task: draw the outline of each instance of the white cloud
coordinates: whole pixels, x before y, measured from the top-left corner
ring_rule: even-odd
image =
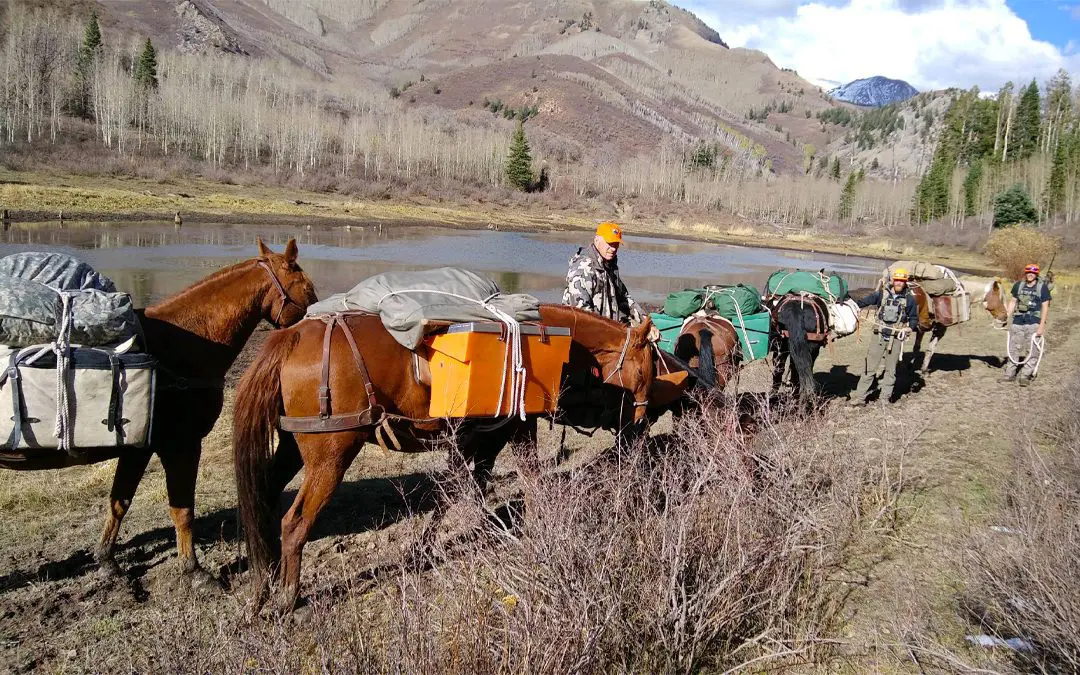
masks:
[[[922,90],[959,86],[965,88],[976,85],[985,90],[996,90],[1006,81],[1025,82],[1034,76],[1041,82],[1063,68],[1080,75],[1080,55],[1032,37],[1026,22],[1012,11],[1003,0],[848,0],[841,2],[793,0],[689,0],[686,4],[717,30],[728,45],[762,49],[777,65],[796,68],[802,76],[815,81],[848,81],[874,74],[903,79]]]

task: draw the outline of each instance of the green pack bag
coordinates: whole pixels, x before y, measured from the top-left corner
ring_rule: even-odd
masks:
[[[735,286],[709,286],[705,288],[708,300],[707,304],[723,317],[732,320],[758,313],[761,309],[761,300],[759,291],[753,286],[739,284]]]
[[[654,325],[659,329],[661,337],[658,344],[662,350],[673,354],[676,343],[684,322],[683,318],[669,316],[661,313],[651,313],[650,316]]]
[[[671,317],[685,318],[697,312],[703,308],[705,304],[705,293],[704,289],[688,289],[682,291],[674,292],[668,295],[665,301],[663,309],[663,313]]]
[[[830,302],[839,301],[847,295],[848,289],[846,281],[841,277],[835,274],[824,275],[816,271],[794,270],[778,270],[769,277],[766,288],[769,295],[780,295],[803,292],[813,294],[823,298]]]
[[[754,314],[744,315],[741,320],[736,318],[732,320],[742,351],[743,362],[747,362],[762,359],[767,356],[771,327],[771,315],[767,311]]]

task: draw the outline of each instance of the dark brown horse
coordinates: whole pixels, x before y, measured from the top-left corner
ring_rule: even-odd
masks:
[[[765,306],[772,316],[772,334],[770,342],[770,352],[773,357],[773,391],[780,389],[789,359],[792,366],[792,382],[794,390],[804,402],[818,390],[813,375],[814,365],[822,346],[828,343],[829,325],[828,305],[825,300],[815,295],[789,293],[784,295],[771,297],[765,302]]]
[[[276,603],[278,610],[291,611],[299,592],[302,552],[315,521],[364,443],[375,439],[377,433],[392,436],[403,451],[432,448],[431,442],[452,438],[449,463],[452,475],[461,475],[470,460],[474,465],[473,476],[480,484],[487,479],[498,452],[511,440],[535,438],[535,418],[515,420],[495,429],[481,427],[493,420],[469,420],[457,425],[429,418],[430,387],[418,382],[413,370],[413,353],[394,340],[376,315],[352,314],[338,316],[337,329],[327,332],[327,321],[316,318],[271,335],[238,385],[234,423],[234,453],[240,512],[252,568],[262,577],[259,603],[265,599],[271,572],[275,572],[282,591]],[[570,361],[563,373],[587,372],[625,395],[619,404],[626,420],[643,423],[654,373],[648,323],[633,329],[580,310],[548,304],[540,308],[543,325],[570,327],[572,339]],[[338,429],[325,428],[294,433],[277,430],[283,413],[289,419],[344,415]],[[302,485],[279,526],[275,519],[280,492],[302,464],[305,470]],[[442,498],[424,531],[430,533],[449,504]],[[271,441],[276,432],[279,446],[272,456]],[[325,367],[324,351],[331,357]]]
[[[224,376],[257,326],[264,319],[279,327],[297,323],[315,297],[313,285],[297,263],[297,245],[290,239],[283,254],[275,254],[258,241],[260,257],[225,268],[172,297],[138,312],[148,351],[159,360],[158,382],[154,400],[153,439],[147,449],[92,449],[75,458],[61,451],[8,451],[0,456],[0,467],[21,470],[39,470],[94,463],[118,458],[105,525],[94,558],[109,573],[120,573],[113,554],[120,526],[153,453],[159,456],[165,473],[170,515],[175,526],[182,572],[201,572],[194,551],[192,532],[196,480],[203,438],[210,432],[222,410]]]

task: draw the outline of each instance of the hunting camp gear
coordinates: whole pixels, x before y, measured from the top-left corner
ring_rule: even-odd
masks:
[[[157,362],[152,356],[140,353],[142,337],[130,296],[116,291],[115,284],[89,265],[68,255],[28,251],[0,259],[0,354],[5,369],[0,375],[0,400],[10,400],[12,415],[0,417],[0,450],[60,450],[75,458],[92,448],[145,447],[150,443]]]

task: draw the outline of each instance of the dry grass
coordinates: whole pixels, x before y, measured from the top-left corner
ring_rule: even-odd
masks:
[[[1080,666],[1080,545],[1080,382],[1074,382],[1059,399],[1063,406],[1057,420],[1033,414],[1021,428],[1014,452],[1014,468],[1006,489],[999,521],[1004,530],[976,537],[968,567],[968,604],[985,632],[1004,639],[1019,637],[1031,644],[1034,651],[1015,653],[1016,666],[1026,671],[1055,672],[1078,672]]]
[[[437,545],[428,570],[416,571],[392,565],[364,571],[347,544],[307,562],[314,567],[310,603],[289,620],[244,623],[241,593],[213,605],[181,603],[143,608],[138,617],[119,618],[121,627],[97,626],[96,639],[57,668],[185,672],[229,671],[500,672],[679,672],[808,663],[829,657],[828,637],[836,635],[850,567],[893,529],[898,487],[883,468],[825,429],[824,420],[769,414],[755,438],[740,437],[732,409],[710,408],[677,424],[672,434],[623,454],[574,469],[521,476],[516,497],[492,509],[472,500],[451,512],[451,534]]]
[[[1032,263],[1038,263],[1045,269],[1054,258],[1061,247],[1061,239],[1043,232],[1033,227],[1014,226],[998,230],[991,236],[985,247],[987,255],[997,263],[1008,279],[1022,279],[1025,266]]]

